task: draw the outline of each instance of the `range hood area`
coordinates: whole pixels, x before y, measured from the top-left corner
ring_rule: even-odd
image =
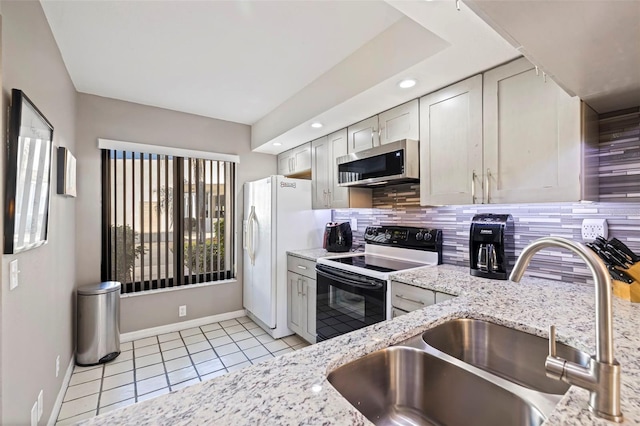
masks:
[[[354,152],[336,159],[338,169],[338,185],[344,187],[368,187],[415,182],[419,182],[419,144],[417,140],[405,139],[362,151]]]

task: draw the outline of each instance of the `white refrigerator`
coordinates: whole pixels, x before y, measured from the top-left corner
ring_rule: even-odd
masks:
[[[287,251],[321,247],[325,224],[331,220],[330,210],[311,210],[311,180],[292,179],[281,176],[271,176],[260,180],[244,184],[243,249],[243,304],[249,315],[253,319],[274,338],[278,338],[293,334],[287,325]]]

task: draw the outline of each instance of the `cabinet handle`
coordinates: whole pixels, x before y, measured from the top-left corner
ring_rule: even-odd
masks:
[[[462,10],[460,8],[460,0],[456,0],[456,7],[457,11],[458,11]]]
[[[299,278],[297,281],[297,290],[299,297],[301,294],[301,281]]]
[[[306,267],[301,265],[297,265],[297,268],[305,270],[309,269]]]
[[[330,208],[332,203],[331,204],[332,199],[331,196],[331,192],[329,189],[327,192],[327,201],[326,206]]]
[[[476,193],[475,180],[477,175],[475,170],[473,170],[472,173],[471,191],[472,197],[472,204],[476,204]]]
[[[547,81],[547,75],[544,71],[543,74],[543,80],[545,84]]]
[[[400,294],[396,294],[396,297],[401,299],[415,303],[422,305],[424,305],[424,302],[406,297]]]
[[[537,65],[536,64],[535,69],[536,76],[539,76],[539,69]]]
[[[489,168],[488,167],[486,174],[485,182],[486,188],[486,202],[487,204],[490,203],[490,183],[491,173]]]

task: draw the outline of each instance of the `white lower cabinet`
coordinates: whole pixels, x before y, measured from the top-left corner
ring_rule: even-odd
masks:
[[[421,309],[428,306],[445,301],[457,297],[452,295],[410,285],[392,281],[391,286],[392,317],[394,318],[415,310]]]
[[[316,343],[316,292],[317,288],[315,278],[310,278],[310,276],[315,276],[315,262],[293,256],[288,256],[287,289],[287,324],[290,329],[310,343]],[[291,269],[295,269],[294,273]]]

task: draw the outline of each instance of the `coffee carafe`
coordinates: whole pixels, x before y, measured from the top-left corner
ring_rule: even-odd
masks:
[[[513,233],[513,217],[508,214],[479,214],[473,217],[470,230],[470,275],[495,279],[506,280],[515,261]]]

